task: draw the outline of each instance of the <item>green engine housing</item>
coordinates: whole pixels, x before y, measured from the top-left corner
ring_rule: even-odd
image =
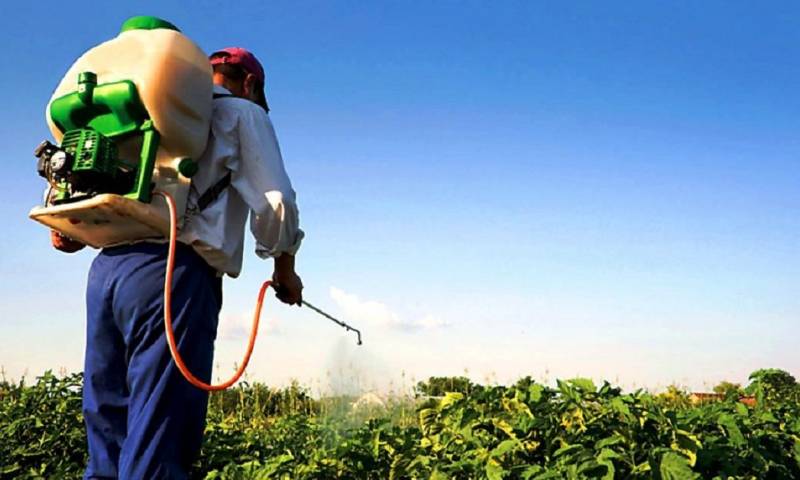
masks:
[[[101,193],[115,193],[144,202],[150,202],[152,176],[160,137],[139,97],[136,87],[132,82],[126,80],[97,85],[97,75],[92,72],[81,72],[78,79],[78,89],[74,92],[53,100],[50,106],[50,116],[55,124],[64,134],[60,146],[39,147],[37,155],[40,159],[39,173],[50,181],[55,193],[50,199],[55,203],[75,201]],[[120,159],[116,142],[134,135],[142,135],[139,159]]]
[[[70,170],[65,177],[65,188],[61,192],[82,192],[93,193],[97,192],[118,193],[126,193],[132,186],[131,170],[119,161],[117,145],[109,138],[93,129],[75,129],[65,133],[60,147],[72,161]]]
[[[75,173],[89,172],[101,175],[115,176],[118,166],[118,154],[116,144],[107,137],[94,130],[88,129],[69,130],[64,136],[61,143],[61,148],[75,159],[71,169]]]

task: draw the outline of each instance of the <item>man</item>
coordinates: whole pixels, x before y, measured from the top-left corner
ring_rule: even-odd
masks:
[[[221,274],[237,277],[241,270],[245,223],[249,214],[258,256],[274,258],[273,280],[278,286],[278,298],[286,304],[301,304],[302,284],[294,269],[294,256],[304,235],[300,229],[294,191],[285,170],[264,94],[264,70],[254,55],[242,48],[226,48],[209,57],[214,70],[214,108],[208,148],[199,161],[200,171],[193,177],[184,224],[179,234],[174,271],[172,309],[176,313],[173,323],[178,348],[187,366],[197,377],[208,383],[211,377],[213,349],[221,303]],[[93,261],[87,284],[87,340],[84,373],[83,411],[87,430],[89,460],[84,478],[165,479],[187,478],[189,468],[199,453],[205,422],[208,394],[186,382],[172,361],[165,336],[163,321],[163,285],[168,247],[162,243],[144,242],[103,249]],[[84,246],[53,231],[52,242],[56,249],[73,252]]]

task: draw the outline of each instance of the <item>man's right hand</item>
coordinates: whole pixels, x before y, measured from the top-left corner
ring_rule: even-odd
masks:
[[[82,243],[72,239],[54,230],[51,230],[51,242],[54,248],[60,251],[68,253],[73,253],[82,249],[86,246]]]
[[[284,303],[291,305],[301,305],[302,301],[302,291],[303,287],[301,279],[296,273],[294,269],[294,256],[285,253],[274,259],[275,263],[273,277],[273,282],[276,286],[276,297]]]

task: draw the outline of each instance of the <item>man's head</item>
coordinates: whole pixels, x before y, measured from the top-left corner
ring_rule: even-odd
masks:
[[[213,68],[213,80],[215,84],[223,86],[236,96],[250,100],[261,106],[268,112],[269,108],[264,93],[264,83],[265,77],[263,67],[252,53],[242,48],[236,47],[231,47],[213,53],[210,57],[210,61]]]

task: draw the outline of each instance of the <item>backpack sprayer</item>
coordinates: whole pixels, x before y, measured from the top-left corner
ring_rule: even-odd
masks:
[[[265,293],[273,282],[264,281],[259,292],[247,349],[243,362],[228,381],[213,386],[195,378],[182,360],[173,335],[171,312],[171,287],[177,234],[184,216],[192,176],[201,168],[194,159],[203,154],[209,133],[212,108],[211,67],[205,54],[172,24],[154,17],[133,17],[124,23],[119,36],[89,50],[76,61],[57,87],[47,107],[47,122],[58,145],[45,140],[36,149],[37,171],[48,183],[45,206],[32,208],[29,217],[71,238],[96,248],[167,237],[169,245],[164,291],[164,318],[167,341],[174,361],[186,379],[199,388],[210,391],[228,388],[242,376],[252,354]],[[361,332],[304,301],[304,305],[357,335],[357,344],[362,345]],[[165,204],[153,204],[152,196],[163,196]]]

